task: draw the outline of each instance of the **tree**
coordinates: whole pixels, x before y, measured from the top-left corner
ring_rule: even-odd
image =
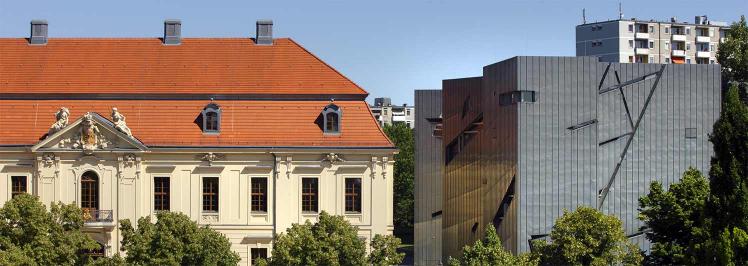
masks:
[[[724,78],[729,81],[748,82],[748,27],[746,23],[745,15],[741,16],[739,23],[735,21],[727,32],[726,41],[720,44],[718,49],[717,58],[722,67],[722,73]]]
[[[97,248],[98,244],[87,235],[80,230],[84,226],[83,213],[80,208],[72,204],[52,203],[49,210],[34,196],[27,194],[21,194],[8,201],[0,210],[0,264],[7,265],[67,265],[82,264],[88,261],[87,257],[79,251]]]
[[[727,228],[738,227],[744,230],[748,229],[748,107],[739,100],[737,84],[733,84],[726,93],[724,103],[718,120],[714,125],[710,140],[713,144],[714,154],[711,160],[710,179],[711,195],[708,204],[709,216],[713,218],[714,228],[713,232],[718,233]]]
[[[668,190],[664,190],[662,184],[656,181],[651,184],[649,193],[639,199],[639,217],[645,224],[642,230],[647,230],[646,237],[653,243],[650,250],[650,254],[645,259],[646,264],[653,265],[675,265],[696,264],[707,256],[708,249],[704,246],[709,240],[709,233],[707,229],[708,222],[704,216],[706,201],[710,192],[708,180],[697,169],[689,168],[684,174],[679,183],[671,184]]]
[[[405,255],[404,253],[398,253],[397,248],[401,243],[400,239],[396,237],[389,235],[385,236],[381,235],[376,235],[373,239],[371,245],[372,250],[369,258],[369,262],[373,265],[397,265],[401,263]]]
[[[493,225],[489,225],[486,231],[484,238],[475,242],[473,246],[467,246],[463,247],[463,252],[460,258],[449,258],[448,264],[453,266],[466,265],[537,265],[538,261],[530,258],[529,254],[525,254],[520,256],[515,256],[506,250],[505,250],[497,233]]]
[[[583,206],[572,212],[564,211],[564,215],[556,221],[550,234],[551,244],[539,239],[533,242],[535,256],[540,259],[541,265],[637,265],[641,263],[642,258],[638,247],[629,242],[624,234],[621,221],[616,217],[604,214],[592,208]]]
[[[394,217],[395,235],[406,240],[406,243],[412,243],[414,216],[414,141],[413,130],[405,124],[401,123],[385,126],[384,131],[400,151],[395,157],[394,174]]]
[[[159,212],[156,216],[158,221],[154,224],[149,216],[139,218],[137,229],[133,228],[129,220],[121,220],[122,248],[128,254],[125,260],[128,264],[141,265],[236,265],[240,260],[239,255],[230,250],[231,244],[225,236],[207,227],[200,227],[186,215],[180,213],[166,212]]]
[[[333,216],[321,211],[318,222],[313,224],[307,220],[304,224],[294,224],[285,232],[277,236],[273,244],[272,256],[267,261],[260,264],[280,265],[365,265],[370,261],[377,265],[384,263],[398,264],[403,255],[391,252],[397,247],[391,246],[398,244],[399,240],[395,238],[376,236],[372,244],[374,257],[367,259],[365,242],[357,236],[358,229],[345,220],[343,216]]]

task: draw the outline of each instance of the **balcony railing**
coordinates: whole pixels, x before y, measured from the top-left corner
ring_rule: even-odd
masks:
[[[674,50],[676,49],[672,50],[672,56],[685,56],[685,51],[683,50]]]
[[[708,36],[697,36],[696,38],[696,42],[699,43],[709,43],[711,40],[712,39]]]
[[[113,215],[112,210],[102,210],[88,209],[84,209],[83,212],[83,218],[85,223],[109,223],[113,222]]]
[[[686,35],[679,34],[675,34],[675,32],[672,36],[673,41],[685,41],[686,39]]]
[[[696,56],[696,57],[701,58],[709,58],[711,54],[710,53],[709,51],[697,51]]]

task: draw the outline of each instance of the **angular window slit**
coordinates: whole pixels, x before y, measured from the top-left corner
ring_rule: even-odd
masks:
[[[594,124],[598,122],[597,121],[596,119],[591,119],[593,120],[586,121],[579,124],[573,126],[567,127],[567,130],[575,131]]]

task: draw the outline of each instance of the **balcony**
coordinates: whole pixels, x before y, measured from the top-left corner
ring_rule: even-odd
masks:
[[[685,50],[672,50],[672,56],[678,56],[682,57],[686,55]]]
[[[708,36],[696,36],[696,42],[699,43],[709,43],[711,40],[712,39]]]
[[[651,52],[650,51],[648,48],[636,48],[635,50],[635,54],[640,55],[647,55]]]
[[[113,229],[115,225],[113,217],[113,212],[114,211],[110,210],[83,209],[83,214],[84,226],[86,229],[101,230],[105,230],[109,231]]]
[[[635,33],[635,38],[638,39],[649,39],[650,36],[649,33],[645,32],[639,32]]]
[[[672,36],[672,40],[675,41],[686,41],[686,35],[679,34],[675,34],[675,32]]]
[[[696,53],[696,57],[699,58],[709,58],[711,54],[710,53],[709,51],[697,51]]]

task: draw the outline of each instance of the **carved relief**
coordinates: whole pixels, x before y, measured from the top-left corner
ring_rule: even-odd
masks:
[[[112,114],[111,114],[115,129],[127,135],[128,136],[132,137],[132,135],[131,131],[127,125],[126,124],[126,120],[125,116],[118,112],[118,108],[114,107],[112,109]]]
[[[76,133],[71,137],[61,139],[57,146],[60,148],[82,149],[85,153],[90,154],[93,150],[104,149],[112,145],[112,141],[102,135],[98,127],[95,123],[91,113],[86,113],[83,121],[81,124],[80,131]]]
[[[225,159],[225,155],[221,154],[218,154],[210,152],[209,153],[201,154],[202,155],[197,155],[197,158],[200,160],[208,162],[208,165],[211,166],[214,161],[221,160]]]
[[[47,167],[50,167],[55,161],[55,155],[52,153],[44,153],[42,156],[42,160],[43,164]]]
[[[214,223],[218,223],[219,219],[219,216],[217,215],[205,215],[205,214],[201,216],[201,222],[204,223],[210,224]]]
[[[336,163],[345,161],[341,156],[335,153],[329,153],[325,155],[321,161],[329,166]]]
[[[68,125],[69,111],[66,107],[61,107],[57,112],[55,115],[56,119],[56,121],[50,128],[48,132],[47,136],[50,136],[56,133],[64,128]]]

